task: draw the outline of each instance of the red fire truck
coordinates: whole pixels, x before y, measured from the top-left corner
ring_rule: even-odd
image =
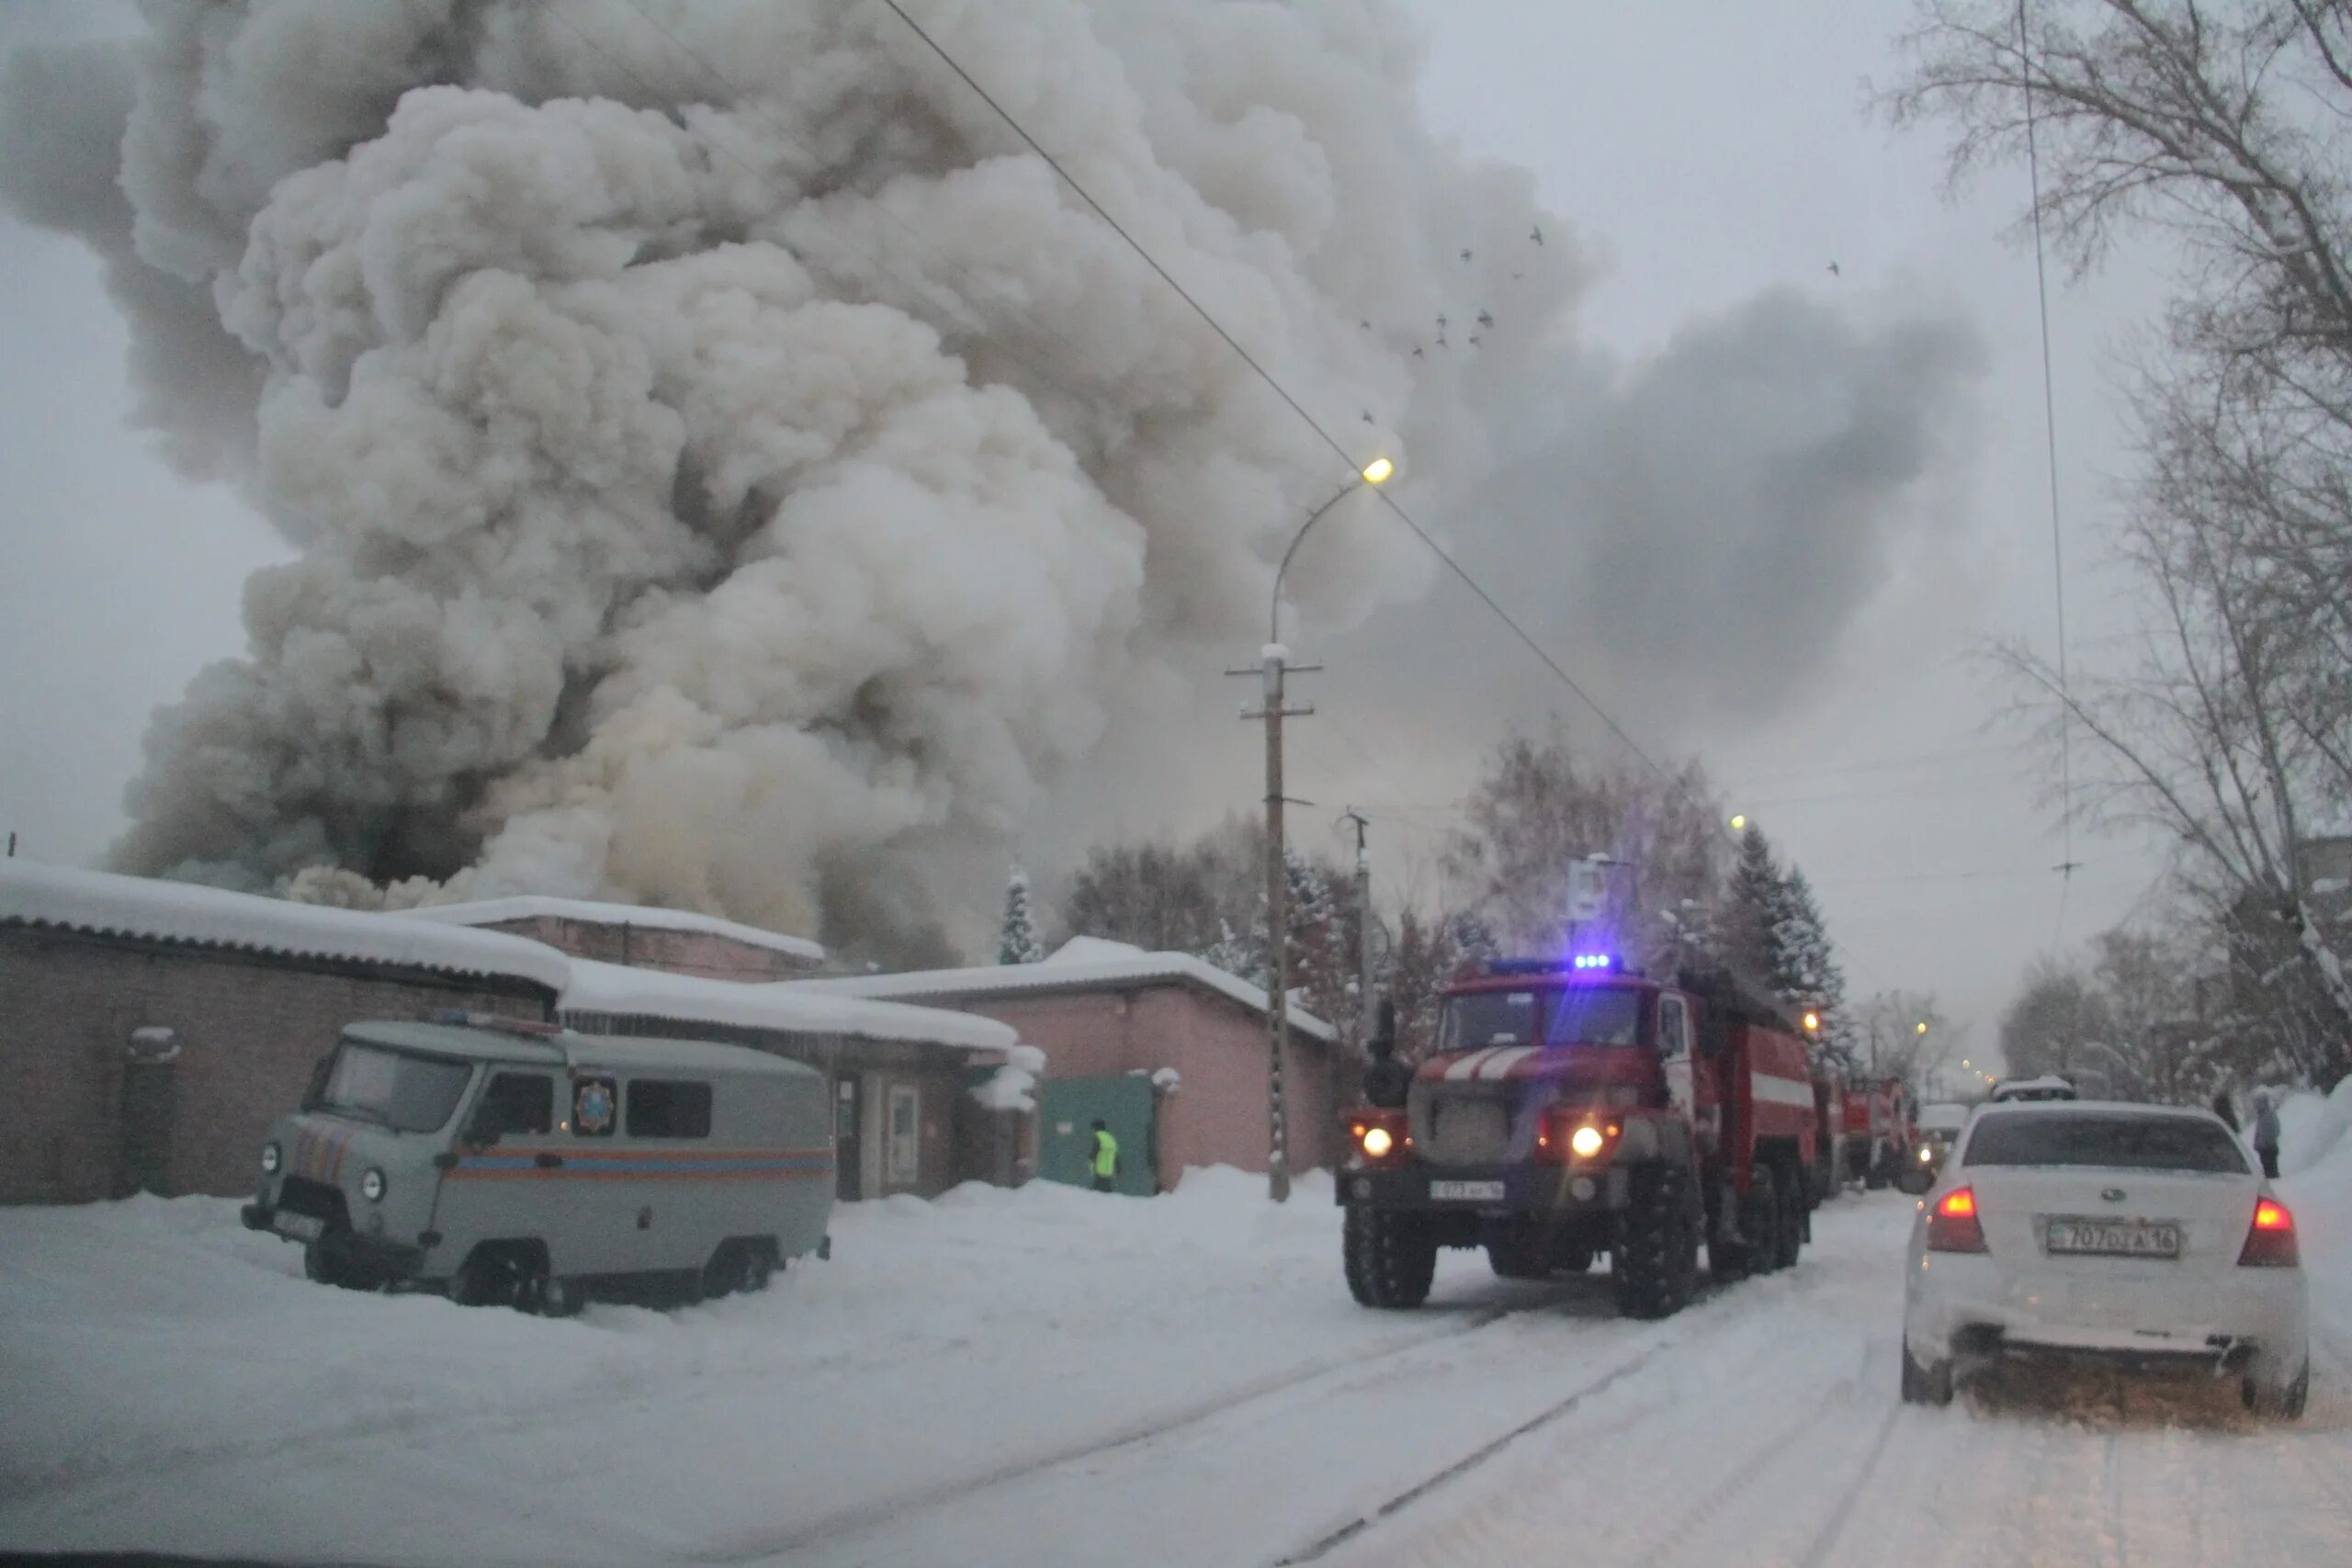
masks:
[[[1915,1145],[1914,1110],[1908,1091],[1901,1080],[1890,1078],[1874,1083],[1858,1082],[1844,1088],[1845,1179],[1875,1190],[1890,1184],[1906,1167]]]
[[[1445,995],[1435,1051],[1409,1074],[1387,1063],[1367,1078],[1369,1105],[1351,1113],[1337,1197],[1345,1210],[1344,1258],[1351,1291],[1363,1304],[1385,1308],[1416,1307],[1426,1298],[1439,1247],[1483,1247],[1498,1274],[1522,1279],[1580,1269],[1608,1253],[1620,1311],[1645,1318],[1671,1314],[1691,1299],[1702,1244],[1718,1280],[1790,1266],[1809,1235],[1812,1198],[1807,1172],[1816,1156],[1815,1102],[1804,1044],[1770,1008],[1746,999],[1725,976],[1684,971],[1668,982],[1629,972],[1613,954],[1586,953],[1566,961],[1497,961],[1455,981]]]

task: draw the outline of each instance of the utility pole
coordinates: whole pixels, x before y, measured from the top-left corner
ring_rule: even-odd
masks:
[[[1355,1053],[1360,1059],[1368,1060],[1368,1043],[1374,1030],[1375,1008],[1373,985],[1373,919],[1371,904],[1371,878],[1367,842],[1369,819],[1351,807],[1344,812],[1341,820],[1352,826],[1355,838],[1354,896],[1358,922],[1357,981],[1356,1015],[1353,1022]]]
[[[1282,722],[1284,717],[1312,716],[1313,705],[1285,708],[1285,678],[1287,671],[1319,672],[1321,665],[1290,665],[1287,648],[1270,640],[1262,649],[1260,668],[1227,671],[1230,676],[1258,675],[1262,682],[1261,708],[1243,711],[1244,719],[1261,719],[1265,728],[1266,898],[1268,916],[1269,1005],[1268,1010],[1269,1086],[1269,1197],[1275,1202],[1286,1201],[1290,1190],[1284,1075],[1288,1039],[1286,996],[1288,986],[1287,879],[1284,851]]]

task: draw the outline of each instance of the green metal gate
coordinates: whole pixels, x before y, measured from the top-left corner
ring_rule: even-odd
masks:
[[[1148,1196],[1156,1192],[1155,1096],[1149,1078],[1136,1074],[1086,1078],[1046,1077],[1039,1084],[1038,1175],[1045,1179],[1081,1186],[1091,1184],[1092,1122],[1100,1118],[1119,1145],[1120,1168],[1114,1189],[1118,1193]]]

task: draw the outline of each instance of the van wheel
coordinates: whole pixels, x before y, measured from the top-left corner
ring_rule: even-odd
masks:
[[[763,1240],[745,1245],[740,1255],[742,1260],[736,1285],[738,1291],[745,1294],[757,1293],[767,1289],[775,1272],[775,1247],[773,1242]]]
[[[487,1245],[476,1247],[450,1280],[450,1300],[463,1306],[506,1306],[528,1311],[537,1305],[547,1279],[545,1267],[509,1246]]]

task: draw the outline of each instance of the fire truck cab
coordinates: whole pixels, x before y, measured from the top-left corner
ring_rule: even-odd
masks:
[[[1685,972],[1668,982],[1629,972],[1613,954],[1583,954],[1567,961],[1499,960],[1456,980],[1445,996],[1434,1050],[1409,1076],[1376,1068],[1377,1099],[1404,1102],[1363,1107],[1350,1115],[1337,1198],[1345,1210],[1345,1273],[1359,1302],[1384,1309],[1418,1306],[1427,1296],[1438,1247],[1483,1247],[1498,1274],[1521,1279],[1581,1269],[1607,1253],[1621,1311],[1649,1318],[1677,1312],[1693,1294],[1702,1245],[1718,1280],[1788,1267],[1808,1235],[1816,1109],[1804,1044],[1768,1010],[1745,1003],[1726,978]]]

